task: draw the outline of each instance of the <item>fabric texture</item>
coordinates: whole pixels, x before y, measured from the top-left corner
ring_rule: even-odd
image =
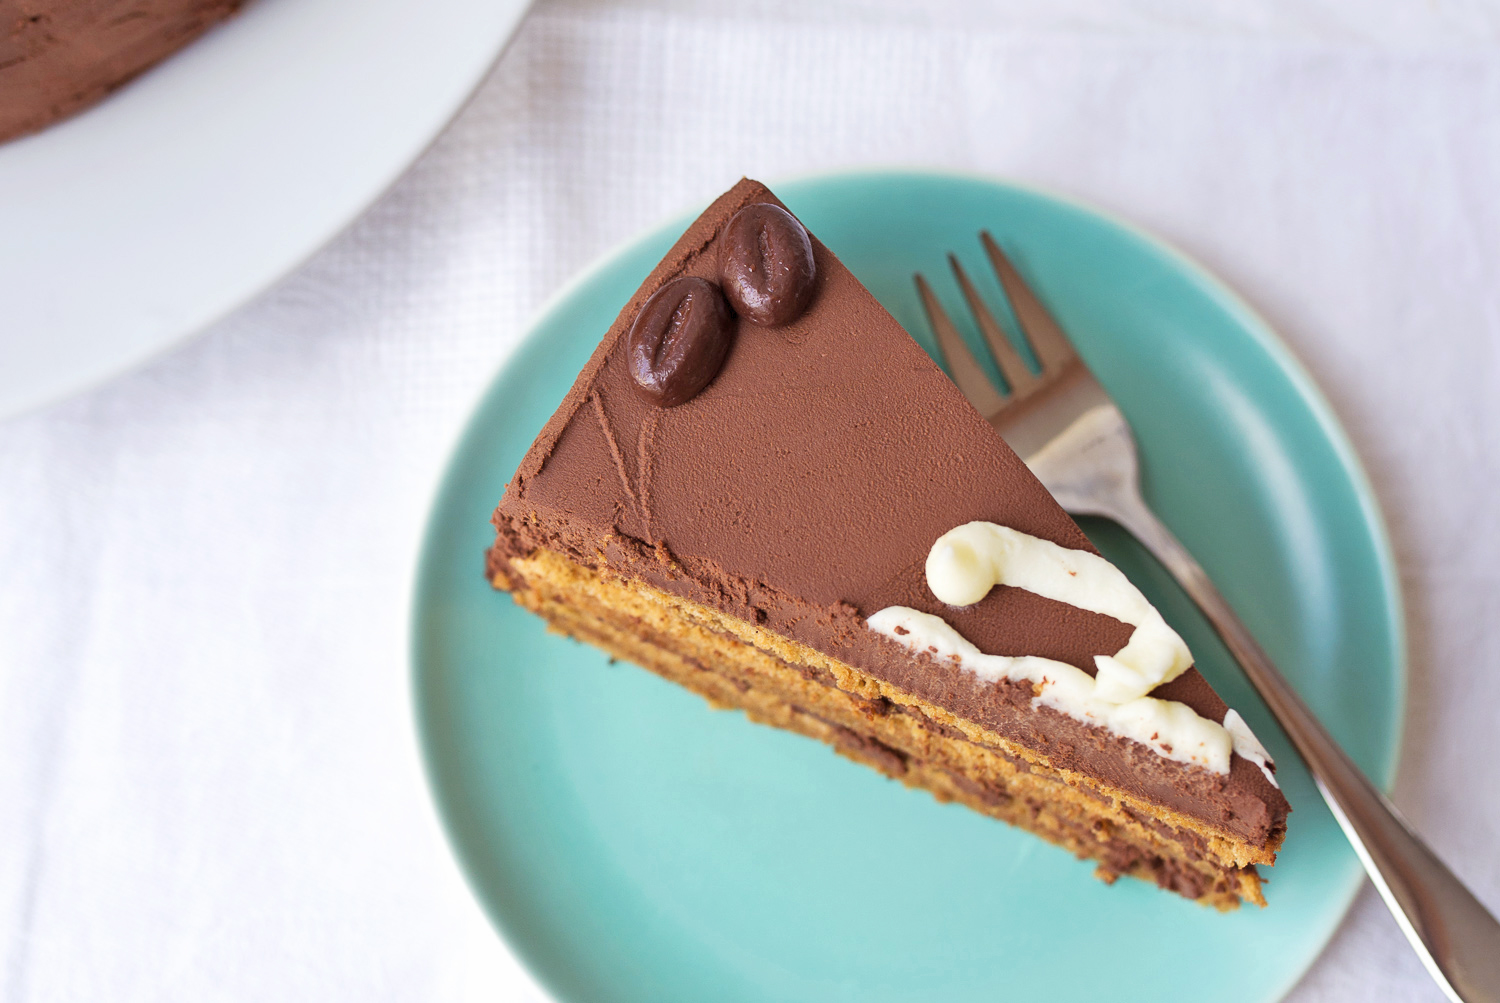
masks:
[[[1500,909],[1500,673],[1500,527],[1492,517],[1500,464],[1500,10],[1480,3],[923,3],[571,3],[540,5],[461,117],[391,192],[313,261],[181,350],[93,392],[0,426],[0,1000],[541,999],[465,889],[426,795],[410,717],[404,626],[421,526],[443,461],[474,400],[548,296],[609,247],[751,175],[764,180],[851,166],[922,164],[1005,175],[1081,197],[1150,227],[1217,271],[1275,324],[1326,391],[1369,469],[1395,541],[1411,629],[1409,710],[1396,803],[1491,907]],[[1329,949],[1290,997],[1297,1001],[1441,999],[1368,887]]]

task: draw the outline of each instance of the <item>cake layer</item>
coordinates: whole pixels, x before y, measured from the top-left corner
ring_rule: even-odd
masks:
[[[1267,856],[1183,816],[1163,822],[1161,811],[1090,777],[1055,767],[1047,758],[958,719],[918,697],[788,639],[641,583],[576,563],[554,552],[543,550],[496,569],[495,585],[509,589],[518,602],[547,618],[557,629],[642,665],[705,696],[716,705],[743,708],[754,720],[795,731],[832,744],[842,753],[916,787],[1035,832],[1081,856],[1099,860],[1101,877],[1129,874],[1222,909],[1235,906],[1242,899],[1262,904],[1259,879],[1247,855],[1265,861]]]

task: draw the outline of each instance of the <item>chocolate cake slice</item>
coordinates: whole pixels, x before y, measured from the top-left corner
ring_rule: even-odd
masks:
[[[1132,585],[1096,552],[1082,532],[924,352],[828,249],[811,237],[763,185],[745,180],[715,202],[683,235],[626,306],[522,462],[493,517],[499,535],[487,561],[492,582],[563,632],[630,660],[757,721],[800,732],[908,784],[1032,831],[1097,863],[1105,881],[1128,873],[1221,909],[1264,900],[1256,865],[1274,863],[1290,812],[1265,751],[1195,669],[1185,645]]]

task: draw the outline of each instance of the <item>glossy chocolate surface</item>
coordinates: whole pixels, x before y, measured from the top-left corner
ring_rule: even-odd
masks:
[[[625,345],[630,369],[638,394],[650,403],[663,407],[675,407],[693,398],[718,375],[734,339],[734,318],[719,285],[699,277],[680,277],[663,285],[649,298],[632,323]]]
[[[720,283],[736,313],[760,326],[780,326],[796,320],[806,309],[816,288],[816,263],[809,234],[799,221],[781,206],[769,203],[753,203],[736,212],[724,229],[718,249]]]

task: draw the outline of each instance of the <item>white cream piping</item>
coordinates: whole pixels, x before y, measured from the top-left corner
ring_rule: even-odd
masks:
[[[1114,655],[1096,655],[1098,697],[1118,704],[1144,696],[1160,684],[1175,678],[1192,665],[1192,656],[1183,640],[1167,625],[1159,613],[1116,567],[1094,553],[1072,549],[993,523],[973,521],[948,532],[934,542],[925,565],[928,584],[935,596],[951,606],[967,606],[978,602],[997,584],[1016,587],[1080,608],[1113,617],[1136,628],[1126,646]]]
[[[868,626],[917,652],[951,662],[990,683],[1006,679],[1028,681],[1038,688],[1032,706],[1047,706],[1087,723],[1098,725],[1148,746],[1166,758],[1200,765],[1218,773],[1228,773],[1232,739],[1226,728],[1200,717],[1184,704],[1144,696],[1120,703],[1099,698],[1095,679],[1073,665],[1038,656],[1004,656],[984,654],[942,618],[906,607],[896,606],[882,609],[867,620]]]
[[[1222,724],[1232,738],[1234,752],[1258,766],[1269,782],[1279,790],[1279,784],[1274,775],[1274,763],[1269,754],[1237,711],[1229,709]]]
[[[1200,765],[1216,773],[1228,773],[1232,752],[1239,751],[1271,776],[1265,751],[1233,710],[1222,725],[1202,717],[1185,704],[1147,696],[1157,685],[1177,677],[1192,664],[1192,656],[1181,638],[1119,570],[1095,554],[1066,548],[994,523],[971,522],[945,534],[931,547],[926,566],[928,586],[941,601],[956,606],[976,604],[997,584],[1021,588],[1070,605],[1114,617],[1136,628],[1126,646],[1113,655],[1096,656],[1097,677],[1092,677],[1075,666],[1039,656],[986,655],[940,617],[897,605],[878,611],[866,621],[871,628],[916,652],[951,661],[989,683],[1007,679],[1030,681],[1036,689],[1032,706],[1046,706],[1144,744],[1168,759]]]

